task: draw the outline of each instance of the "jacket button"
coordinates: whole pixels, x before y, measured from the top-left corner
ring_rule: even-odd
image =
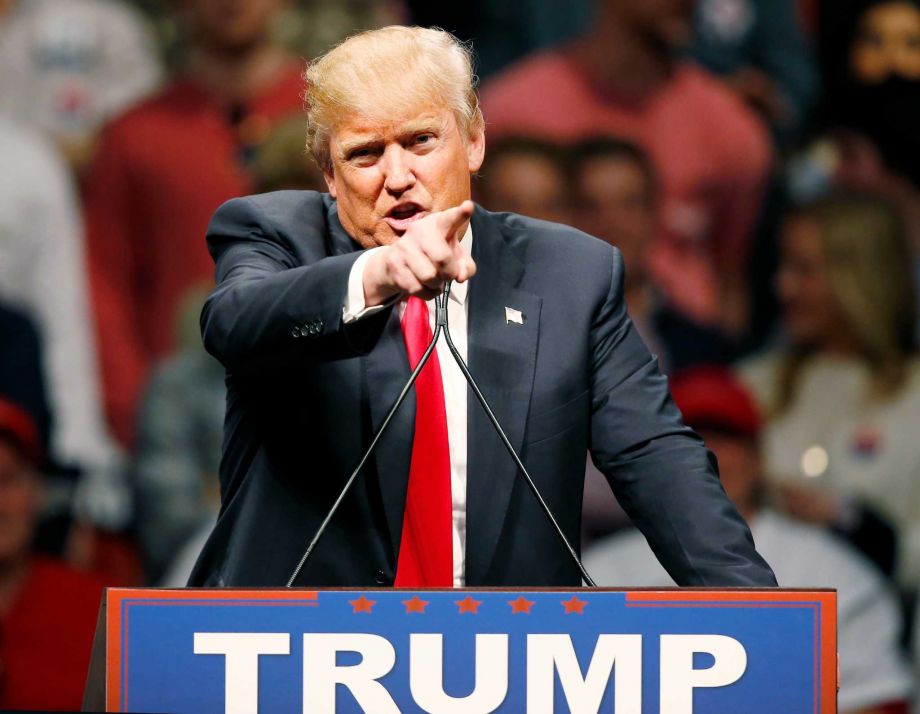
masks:
[[[322,331],[324,327],[324,322],[322,319],[318,319],[316,322],[317,325],[318,331]]]
[[[307,325],[303,325],[299,328],[300,331],[300,335],[304,337],[308,336],[310,333],[309,334],[309,329]]]
[[[301,337],[301,331],[299,326],[294,326],[291,332],[292,337],[297,338]]]
[[[375,582],[379,585],[389,585],[389,580],[383,570],[377,570],[375,573]]]

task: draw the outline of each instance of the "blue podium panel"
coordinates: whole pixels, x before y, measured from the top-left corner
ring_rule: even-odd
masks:
[[[109,589],[106,596],[106,711],[188,714],[319,714],[327,712],[431,712],[486,713],[613,712],[617,714],[777,714],[827,714],[836,711],[836,593],[832,591],[736,590],[400,590],[159,590]]]

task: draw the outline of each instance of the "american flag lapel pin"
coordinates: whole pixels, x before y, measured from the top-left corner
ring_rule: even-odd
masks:
[[[523,325],[524,317],[521,311],[505,306],[505,314],[506,324],[511,324],[511,323]]]

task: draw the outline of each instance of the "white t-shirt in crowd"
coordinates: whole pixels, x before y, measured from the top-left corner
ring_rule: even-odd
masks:
[[[763,432],[763,450],[766,474],[773,479],[795,481],[834,493],[859,497],[874,507],[893,524],[899,535],[899,558],[896,578],[905,588],[920,585],[920,439],[917,434],[920,421],[920,361],[912,361],[905,386],[891,399],[872,398],[870,373],[861,361],[844,357],[814,356],[801,368],[794,403],[779,416],[769,420]],[[769,414],[774,408],[782,352],[772,352],[741,365],[740,376],[751,389],[764,413]]]
[[[162,71],[153,41],[141,15],[125,3],[112,0],[16,0],[11,10],[0,17],[0,113],[55,137],[76,139],[93,133],[104,121],[154,90],[160,82]]]

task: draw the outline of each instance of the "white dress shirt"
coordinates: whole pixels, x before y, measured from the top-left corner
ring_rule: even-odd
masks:
[[[463,587],[465,580],[467,431],[467,384],[442,335],[436,347],[442,378],[446,412],[451,473],[453,556],[453,587]],[[344,320],[347,324],[385,309],[386,305],[366,307],[364,298],[363,273],[368,258],[375,248],[364,252],[354,264],[349,276],[348,293],[343,311]],[[450,333],[455,346],[466,363],[468,357],[467,322],[467,304],[468,282],[452,284],[448,306],[448,318]],[[468,228],[460,244],[467,255],[471,255],[473,238],[471,227]],[[432,332],[435,325],[435,301],[427,301]],[[405,310],[407,301],[400,300],[398,307],[401,318]]]

